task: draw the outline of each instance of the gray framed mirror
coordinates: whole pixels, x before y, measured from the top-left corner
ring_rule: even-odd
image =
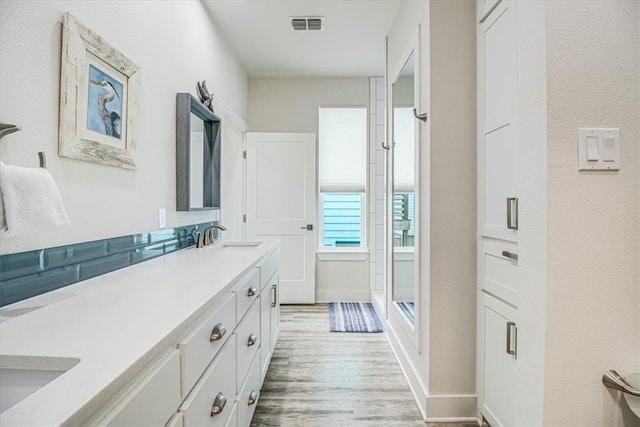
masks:
[[[194,97],[188,93],[177,93],[176,98],[176,203],[177,211],[213,210],[220,209],[221,142],[221,119],[205,107]]]

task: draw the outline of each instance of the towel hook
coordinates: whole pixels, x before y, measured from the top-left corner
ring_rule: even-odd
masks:
[[[39,167],[42,168],[46,169],[47,165],[46,155],[45,152],[40,151],[39,153],[38,151],[39,163]]]
[[[5,136],[7,135],[21,130],[21,127],[12,124],[0,123],[0,139]]]
[[[415,107],[413,110],[414,117],[424,122],[428,121],[427,120],[427,113],[417,114],[417,111]]]

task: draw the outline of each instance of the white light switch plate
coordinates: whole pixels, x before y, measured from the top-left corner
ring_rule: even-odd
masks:
[[[620,170],[620,137],[618,128],[578,128],[578,170],[607,171]]]
[[[158,215],[159,228],[165,228],[166,226],[166,212],[165,208],[159,208]]]

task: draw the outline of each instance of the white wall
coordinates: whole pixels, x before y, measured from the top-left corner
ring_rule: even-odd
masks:
[[[48,157],[48,168],[58,184],[72,225],[68,229],[15,238],[0,239],[0,253],[9,253],[153,230],[158,228],[158,207],[166,207],[168,227],[212,220],[213,213],[176,213],[175,208],[175,95],[178,91],[195,93],[195,81],[206,80],[218,107],[221,99],[242,117],[247,115],[247,80],[245,72],[214,26],[199,1],[38,1],[0,0],[0,107],[2,122],[18,124],[23,131],[4,137],[0,146],[0,156],[3,163],[37,167],[37,151],[44,151]],[[137,128],[137,172],[57,157],[62,15],[68,11],[141,67],[140,113]]]
[[[405,1],[399,11],[388,40],[389,71],[398,69],[402,54],[417,25],[421,24],[420,51],[421,83],[420,110],[429,114],[428,123],[420,126],[421,168],[421,193],[419,221],[423,231],[420,235],[420,294],[418,302],[421,313],[419,340],[421,344],[417,350],[399,328],[393,328],[391,341],[410,378],[418,403],[428,419],[468,419],[475,415],[475,247],[476,176],[475,59],[475,3],[470,1],[431,1]]]
[[[476,67],[475,2],[464,0],[432,0],[430,13],[431,37],[431,215],[430,229],[431,239],[430,346],[430,394],[436,396],[449,395],[460,396],[459,402],[475,403],[475,382],[476,232]]]
[[[248,126],[250,132],[305,132],[318,133],[318,106],[368,106],[370,87],[368,77],[362,78],[249,78]],[[370,295],[369,278],[370,270],[368,256],[361,260],[316,260],[316,301],[321,302],[340,300],[368,300]]]
[[[429,222],[429,166],[419,168],[421,179],[419,183],[423,189],[427,189],[426,194],[416,194],[416,223],[418,224],[416,240],[420,253],[418,261],[422,274],[418,277],[420,291],[415,294],[416,332],[411,331],[395,306],[391,303],[392,295],[393,264],[387,255],[387,310],[386,315],[387,325],[386,329],[390,343],[406,375],[422,415],[427,416],[426,411],[428,388],[428,358],[429,354],[427,321],[429,310],[429,259],[428,255],[429,245],[429,233],[418,231],[422,229],[429,230],[422,225]],[[387,38],[387,116],[391,117],[393,95],[392,84],[405,61],[404,55],[419,25],[421,30],[418,40],[418,52],[420,73],[415,76],[420,85],[420,94],[413,100],[419,103],[421,111],[430,114],[429,55],[429,1],[404,1],[397,14],[396,18]],[[420,165],[430,165],[430,120],[419,126],[417,143],[420,151]],[[393,141],[393,128],[390,122],[387,131],[387,141]],[[389,231],[387,229],[387,247],[391,247],[392,243]],[[391,188],[390,178],[392,174],[388,174],[387,188]],[[418,350],[413,344],[417,340]]]
[[[626,1],[598,1],[546,2],[546,17],[548,100],[548,277],[547,293],[544,424],[549,426],[590,425],[638,425],[639,420],[625,410],[625,403],[615,402],[619,394],[605,389],[599,380],[606,369],[615,369],[623,375],[640,368],[640,342],[639,203],[640,78],[639,61],[640,3],[636,0]],[[619,127],[621,137],[621,168],[619,172],[578,172],[576,162],[577,127]]]

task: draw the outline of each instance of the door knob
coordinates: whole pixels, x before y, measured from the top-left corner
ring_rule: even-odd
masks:
[[[311,230],[309,231],[313,230],[313,224],[308,224],[305,226],[301,227],[301,229],[306,230]]]

